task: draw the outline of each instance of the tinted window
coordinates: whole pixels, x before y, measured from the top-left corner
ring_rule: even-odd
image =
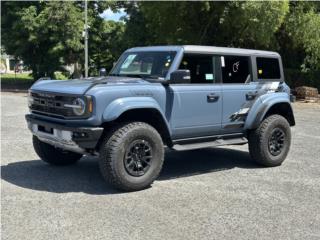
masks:
[[[280,79],[280,73],[279,60],[275,58],[260,58],[260,57],[256,59],[257,63],[257,73],[258,79]]]
[[[216,78],[215,63],[217,57],[210,55],[187,54],[185,54],[180,64],[179,70],[180,69],[186,69],[190,70],[191,79],[191,83],[200,84],[212,83],[216,82]]]
[[[223,83],[245,83],[250,81],[251,80],[249,66],[249,59],[248,57],[238,56],[221,56],[221,64]]]

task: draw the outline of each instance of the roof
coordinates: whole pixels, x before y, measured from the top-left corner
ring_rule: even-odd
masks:
[[[166,46],[155,46],[139,47],[128,49],[127,51],[131,52],[140,51],[178,51],[182,49],[186,52],[193,53],[205,53],[224,54],[228,54],[247,55],[263,55],[274,56],[278,57],[279,55],[277,52],[267,51],[249,49],[237,48],[221,47],[211,46],[191,45],[187,45],[175,46],[170,45]]]

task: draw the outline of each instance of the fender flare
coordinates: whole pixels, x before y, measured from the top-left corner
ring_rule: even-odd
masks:
[[[170,134],[171,134],[171,130],[168,123],[166,118],[162,111],[160,106],[153,98],[149,97],[125,97],[123,98],[119,98],[111,102],[106,108],[103,113],[102,118],[102,122],[109,122],[115,120],[120,116],[127,111],[137,109],[153,109],[155,110],[161,115],[162,119],[166,126],[165,126]]]
[[[245,124],[245,129],[253,129],[257,128],[267,113],[271,108],[277,104],[284,104],[288,105],[289,108],[292,113],[292,109],[289,98],[287,93],[282,93],[276,92],[278,93],[270,93],[263,95],[257,99],[251,108],[246,119]]]

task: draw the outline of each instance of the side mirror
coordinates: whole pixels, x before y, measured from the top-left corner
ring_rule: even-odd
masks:
[[[106,76],[107,74],[107,73],[105,68],[101,68],[99,71],[99,76]]]
[[[179,83],[183,84],[184,83],[190,83],[191,79],[190,72],[190,70],[176,70],[170,74],[170,81],[169,83],[179,84]]]

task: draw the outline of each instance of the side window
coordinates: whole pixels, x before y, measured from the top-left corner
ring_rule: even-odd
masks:
[[[276,58],[264,58],[258,57],[256,58],[257,64],[257,73],[258,79],[280,79],[280,71],[279,60]]]
[[[189,54],[185,54],[180,64],[179,69],[186,69],[190,70],[191,78],[191,83],[196,84],[200,84],[215,83],[216,81],[216,70],[215,72],[216,66],[216,61],[217,57],[211,55]]]
[[[221,56],[221,63],[222,75],[223,83],[247,83],[251,81],[251,77],[249,65],[249,57],[239,56]]]

